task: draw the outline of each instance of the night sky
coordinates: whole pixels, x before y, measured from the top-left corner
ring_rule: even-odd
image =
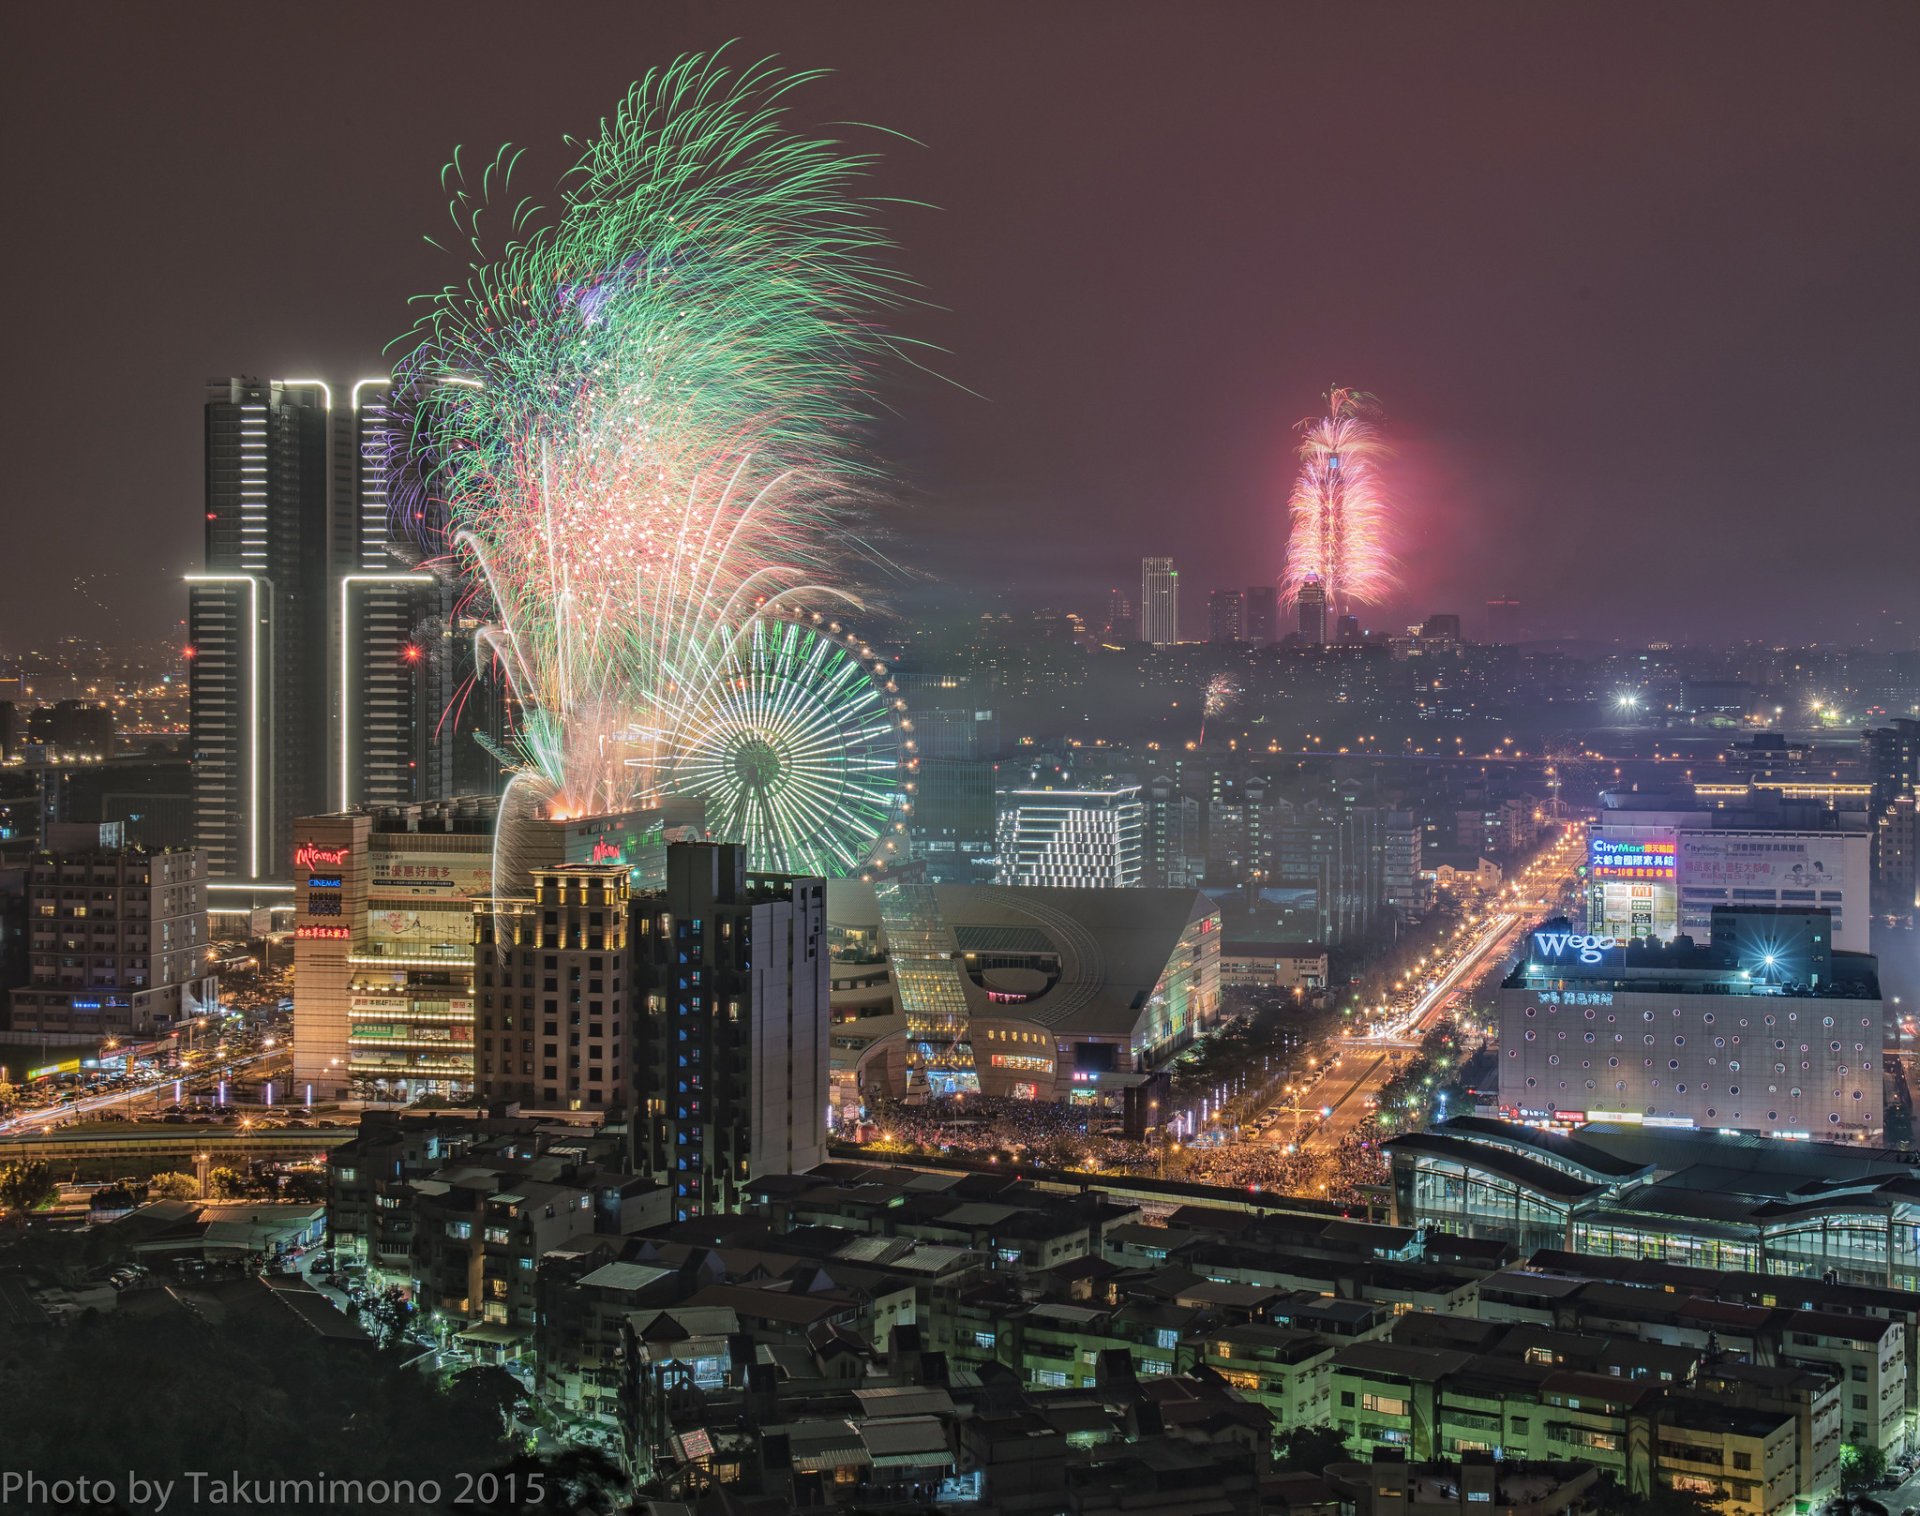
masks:
[[[364,376],[449,265],[421,241],[445,223],[437,173],[455,145],[529,144],[538,187],[563,165],[562,134],[585,135],[646,67],[738,37],[739,54],[836,70],[798,100],[803,122],[875,121],[921,143],[891,145],[876,189],[933,203],[889,213],[905,266],[940,309],[900,315],[900,330],[943,347],[942,383],[902,374],[875,442],[898,486],[894,550],[938,581],[892,591],[903,604],[1049,604],[1099,613],[1108,583],[1135,586],[1142,553],[1175,554],[1197,636],[1207,588],[1272,579],[1281,565],[1292,428],[1332,381],[1374,391],[1386,409],[1405,521],[1406,602],[1367,620],[1382,625],[1516,595],[1539,631],[1625,639],[1915,640],[1920,466],[1920,9],[1910,5],[1611,5],[969,4],[10,6],[0,30],[8,206],[7,460],[0,645],[16,649],[65,633],[169,637],[200,549],[202,382],[215,374]],[[105,619],[71,583],[82,573],[117,614]]]

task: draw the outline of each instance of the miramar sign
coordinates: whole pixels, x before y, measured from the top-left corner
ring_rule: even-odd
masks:
[[[1610,935],[1600,935],[1535,931],[1532,935],[1536,955],[1546,961],[1557,962],[1574,953],[1578,953],[1579,961],[1586,964],[1600,964],[1606,951],[1622,946],[1621,940]]]

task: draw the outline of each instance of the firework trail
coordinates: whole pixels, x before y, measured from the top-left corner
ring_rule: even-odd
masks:
[[[902,281],[884,265],[887,242],[855,188],[872,158],[786,129],[787,96],[816,75],[724,67],[717,56],[689,56],[646,76],[583,146],[549,213],[510,187],[518,153],[504,148],[471,183],[458,156],[443,174],[465,273],[432,297],[402,343],[395,384],[410,447],[411,508],[442,568],[469,586],[461,612],[484,623],[481,652],[503,670],[526,713],[509,758],[549,814],[616,810],[671,789],[673,766],[730,676],[755,623],[812,604],[843,599],[854,511],[872,471],[857,446],[873,360],[899,350],[872,319],[904,298]]]
[[[1212,676],[1206,686],[1203,703],[1203,715],[1198,739],[1199,745],[1204,746],[1207,720],[1214,716],[1223,714],[1238,701],[1242,693],[1240,685],[1228,674],[1220,673]]]
[[[1386,453],[1375,424],[1380,411],[1372,396],[1349,388],[1329,390],[1325,415],[1301,421],[1300,468],[1289,502],[1291,522],[1283,586],[1287,600],[1297,600],[1301,587],[1316,576],[1326,588],[1329,620],[1361,604],[1377,604],[1397,587],[1397,565],[1385,540],[1394,521],[1377,468]]]

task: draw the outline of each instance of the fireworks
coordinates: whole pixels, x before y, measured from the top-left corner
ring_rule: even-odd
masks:
[[[1242,692],[1240,685],[1228,674],[1220,673],[1212,676],[1206,686],[1203,702],[1203,712],[1198,741],[1204,745],[1207,721],[1212,717],[1223,714],[1237,702]]]
[[[444,175],[466,273],[432,297],[403,345],[397,389],[407,416],[418,495],[406,504],[448,570],[471,586],[460,614],[481,622],[481,650],[509,682],[525,712],[511,757],[539,807],[560,816],[647,804],[707,771],[689,757],[724,746],[702,723],[738,719],[736,692],[756,680],[762,622],[786,623],[800,606],[850,600],[843,554],[858,543],[851,519],[870,471],[856,444],[872,361],[896,348],[872,319],[901,298],[902,282],[883,265],[887,243],[854,190],[871,159],[786,130],[787,96],[812,76],[691,56],[646,77],[581,149],[550,215],[509,188],[517,154],[503,149],[471,185],[457,156]]]
[[[1396,564],[1386,540],[1393,519],[1377,470],[1385,451],[1374,422],[1379,410],[1371,395],[1336,387],[1328,392],[1326,414],[1299,423],[1303,438],[1298,451],[1302,466],[1289,501],[1291,525],[1283,582],[1287,599],[1296,600],[1307,581],[1317,578],[1325,588],[1330,616],[1346,613],[1358,604],[1377,604],[1397,587]]]

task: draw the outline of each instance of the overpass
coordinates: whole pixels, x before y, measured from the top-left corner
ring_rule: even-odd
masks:
[[[116,1123],[92,1127],[75,1125],[21,1135],[0,1136],[0,1163],[46,1162],[58,1172],[97,1164],[116,1174],[143,1167],[191,1170],[238,1161],[309,1162],[358,1135],[358,1126],[321,1126],[304,1129],[252,1128],[214,1124],[204,1126],[151,1123]]]

